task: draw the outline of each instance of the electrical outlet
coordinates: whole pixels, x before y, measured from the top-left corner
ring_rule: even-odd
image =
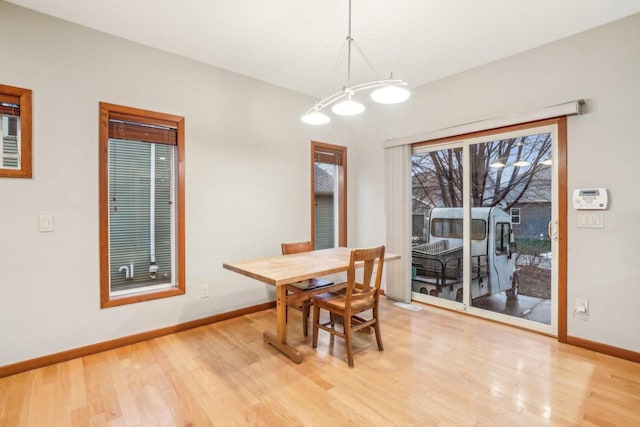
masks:
[[[578,314],[588,315],[589,313],[589,302],[587,299],[583,299],[577,298],[576,301],[575,312]]]
[[[54,219],[53,215],[48,215],[44,214],[46,215],[39,215],[38,220],[38,228],[39,232],[50,232],[54,231]]]
[[[205,284],[201,285],[201,298],[207,298],[210,296],[209,293],[209,286],[208,284]]]

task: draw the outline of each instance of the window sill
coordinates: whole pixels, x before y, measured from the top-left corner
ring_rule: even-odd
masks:
[[[172,288],[161,290],[162,291],[155,290],[124,295],[123,296],[103,295],[101,298],[101,308],[106,308],[136,303],[146,301],[176,296],[185,294],[185,290],[178,287],[170,287]]]

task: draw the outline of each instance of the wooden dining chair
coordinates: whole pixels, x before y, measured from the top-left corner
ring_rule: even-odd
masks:
[[[350,256],[350,260],[345,291],[336,293],[327,293],[315,296],[313,300],[314,309],[313,320],[313,347],[317,348],[319,328],[332,334],[345,339],[346,343],[348,363],[350,367],[354,367],[352,349],[352,332],[373,326],[379,351],[383,351],[380,329],[379,310],[379,296],[384,260],[385,246],[375,248],[361,249],[353,249]],[[363,279],[361,283],[356,282],[356,270],[355,265],[360,262],[364,263]],[[320,309],[327,310],[330,314],[330,320],[324,323],[320,323]],[[371,319],[365,319],[357,315],[368,310],[372,310]],[[343,331],[337,330],[335,318],[343,318]],[[376,273],[374,283],[372,279],[374,266],[376,267]]]
[[[335,283],[324,279],[311,278],[307,280],[287,285],[287,294],[300,294],[308,291],[315,290],[333,285]],[[303,336],[308,337],[308,322],[311,304],[311,297],[299,299],[294,303],[287,303],[287,308],[292,307],[302,311]],[[284,243],[281,244],[282,255],[313,251],[314,247],[311,241],[306,242]]]

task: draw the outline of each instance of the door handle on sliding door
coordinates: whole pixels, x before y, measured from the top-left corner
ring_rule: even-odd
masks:
[[[547,233],[548,231],[548,237],[553,240],[557,240],[558,236],[557,223],[558,225],[557,219],[553,219],[555,220],[550,220],[548,223],[548,228]]]

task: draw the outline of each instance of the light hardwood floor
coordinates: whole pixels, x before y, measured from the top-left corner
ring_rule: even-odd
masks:
[[[640,426],[640,364],[557,343],[555,339],[459,314],[426,306],[419,312],[407,311],[381,299],[383,352],[377,352],[374,336],[358,333],[354,341],[354,368],[348,368],[343,340],[337,339],[332,347],[326,333],[321,333],[317,351],[311,348],[310,338],[303,339],[300,327],[289,327],[290,340],[304,353],[304,362],[298,366],[262,341],[263,329],[275,330],[275,309],[268,310],[0,379],[0,426],[240,426],[253,425],[276,426],[407,426],[521,426]],[[291,310],[289,322],[300,322],[299,313]]]

